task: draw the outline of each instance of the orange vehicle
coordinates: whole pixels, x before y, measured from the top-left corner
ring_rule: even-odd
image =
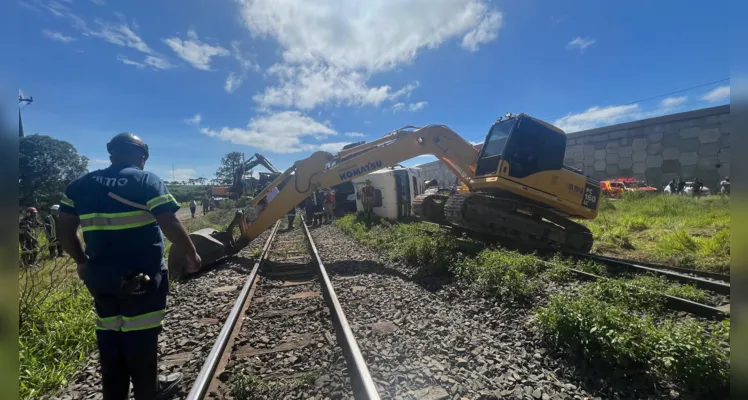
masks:
[[[633,178],[620,178],[616,180],[624,185],[624,190],[631,191],[657,192],[656,188],[642,181],[638,181]]]
[[[658,190],[642,181],[638,181],[633,178],[616,178],[618,179],[601,181],[600,184],[601,190],[606,197],[611,198],[619,198],[625,191],[634,191],[655,192]]]

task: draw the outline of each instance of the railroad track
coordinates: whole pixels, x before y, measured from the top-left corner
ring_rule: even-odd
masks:
[[[576,258],[594,260],[606,266],[611,273],[618,273],[653,274],[669,280],[689,285],[718,294],[729,299],[730,293],[730,276],[713,272],[642,262],[611,257],[588,253],[582,253],[570,251],[563,251],[563,253]],[[729,301],[717,307],[673,296],[663,295],[667,307],[673,310],[687,312],[702,317],[712,319],[724,319],[729,317]],[[570,270],[579,278],[585,280],[599,280],[605,278],[572,268]],[[456,233],[452,226],[432,224],[437,226],[443,231],[452,234]],[[434,235],[433,231],[422,229],[425,234]],[[476,240],[486,240],[484,236],[478,236]]]
[[[222,398],[240,390],[248,398],[277,398],[343,397],[361,399],[379,399],[376,388],[346,319],[311,235],[302,220],[301,228],[281,232],[279,220],[274,226],[186,399]]]

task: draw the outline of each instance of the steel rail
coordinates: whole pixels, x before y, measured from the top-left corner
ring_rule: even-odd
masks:
[[[273,228],[264,246],[259,258],[254,265],[247,280],[223,326],[215,343],[204,363],[186,399],[189,400],[202,400],[207,393],[211,382],[219,364],[221,358],[230,339],[231,334],[239,318],[241,311],[247,299],[262,263],[266,258],[273,240],[277,232],[280,225],[280,219]]]
[[[344,353],[349,376],[354,392],[355,399],[367,399],[376,400],[380,398],[360,350],[337,297],[316,246],[302,215],[301,222],[309,244],[316,260],[318,276],[320,280],[325,300],[330,310],[338,342]]]
[[[719,294],[730,295],[730,284],[724,282],[706,279],[700,277],[658,268],[656,267],[648,267],[629,260],[618,259],[610,257],[593,254],[564,251],[564,252],[575,256],[582,257],[602,262],[609,265],[622,268],[633,272],[644,273],[652,273],[663,276],[668,279],[677,281],[687,284],[693,284],[697,287],[705,290],[709,290]]]
[[[652,293],[664,298],[664,305],[668,308],[675,311],[681,311],[696,315],[705,318],[717,320],[721,320],[729,318],[729,313],[718,308],[678,297],[654,292]],[[569,269],[582,280],[595,281],[605,280],[606,278],[597,275],[572,268]],[[625,285],[633,290],[641,290],[632,285]]]
[[[631,262],[646,267],[667,270],[684,274],[689,274],[705,278],[726,282],[730,282],[730,275],[714,272],[682,267],[678,267],[667,265],[650,263],[632,260],[619,259],[622,261]],[[609,257],[616,259],[615,257]]]

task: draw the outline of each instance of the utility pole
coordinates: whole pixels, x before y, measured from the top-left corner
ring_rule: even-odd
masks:
[[[23,125],[22,123],[21,110],[26,107],[22,107],[22,103],[26,103],[26,106],[31,103],[33,102],[33,95],[28,98],[23,98],[23,94],[19,94],[18,102],[19,102],[18,106],[19,128],[19,138],[23,138],[24,136]]]

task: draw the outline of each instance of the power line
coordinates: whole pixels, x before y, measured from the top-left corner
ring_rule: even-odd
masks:
[[[628,103],[616,106],[617,107],[633,105],[639,103],[660,98],[669,96],[704,87],[731,80],[729,78],[725,78],[719,80],[713,81],[684,89],[679,90],[646,98],[638,100],[633,101]],[[564,115],[550,118],[544,118],[544,120],[550,121],[569,116],[569,114]]]

